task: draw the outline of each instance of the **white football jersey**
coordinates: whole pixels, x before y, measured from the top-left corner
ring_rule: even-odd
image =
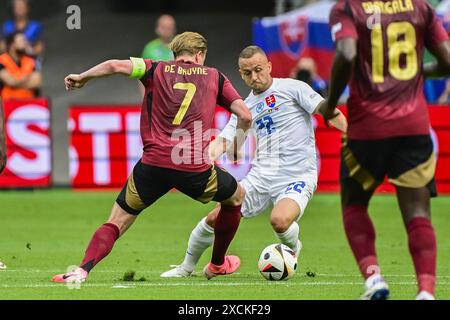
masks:
[[[257,95],[251,92],[245,101],[252,114],[252,132],[256,137],[257,142],[255,158],[252,163],[252,171],[262,172],[267,176],[287,175],[309,174],[317,175],[317,163],[313,119],[312,115],[323,98],[307,84],[301,81],[285,78],[274,78],[271,87],[262,93]],[[237,117],[233,114],[228,123],[219,136],[231,141],[236,133]]]

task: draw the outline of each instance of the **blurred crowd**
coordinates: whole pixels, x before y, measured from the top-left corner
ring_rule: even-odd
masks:
[[[1,23],[0,48],[0,98],[7,99],[33,98],[40,95],[42,84],[42,78],[41,67],[45,51],[45,45],[43,39],[43,25],[38,21],[31,19],[30,0],[11,0],[9,4],[10,19]],[[154,31],[156,37],[150,41],[144,46],[141,57],[158,61],[166,61],[174,58],[169,47],[170,42],[177,32],[175,17],[164,13],[157,19]],[[306,82],[315,90],[326,98],[327,92],[327,81],[318,75],[316,61],[309,57],[302,57],[290,73],[290,77]],[[450,105],[450,80],[445,81],[441,80],[435,81],[426,81],[424,88],[428,101],[445,105]],[[280,14],[319,0],[276,0],[275,5],[275,13]],[[436,1],[429,1],[441,11],[441,15],[450,17],[450,0]],[[340,102],[345,103],[346,93]],[[427,59],[431,59],[429,54]]]
[[[316,63],[312,58],[302,57],[298,62],[291,72],[290,77],[304,81],[308,83],[319,93],[326,97],[328,89],[326,80],[322,79],[317,75],[316,68]],[[431,104],[446,105],[450,105],[450,78],[446,79],[427,79],[424,83],[424,91],[427,101]],[[300,8],[306,5],[323,1],[335,1],[333,0],[275,0],[275,14],[278,15]],[[427,0],[436,10],[437,13],[441,18],[445,27],[450,34],[450,0]],[[423,62],[427,63],[434,60],[433,56],[426,50]],[[349,92],[348,87],[342,96],[340,103],[345,103],[348,97]]]
[[[42,84],[41,63],[44,50],[44,44],[42,40],[42,24],[36,21],[30,19],[30,8],[28,0],[14,0],[10,2],[11,18],[2,24],[0,47],[0,97],[3,99],[20,99],[33,98],[40,95],[40,91]]]

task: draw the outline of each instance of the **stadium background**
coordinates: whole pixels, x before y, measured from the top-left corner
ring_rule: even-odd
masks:
[[[55,186],[68,186],[70,182],[69,176],[67,120],[69,106],[73,104],[138,104],[140,100],[139,91],[136,82],[119,78],[113,78],[90,85],[82,92],[66,93],[63,86],[63,78],[70,72],[79,72],[107,58],[126,58],[130,56],[139,56],[145,44],[154,37],[154,27],[156,19],[161,13],[170,11],[175,15],[179,31],[188,30],[201,31],[209,40],[209,49],[208,64],[215,66],[227,74],[242,94],[246,92],[237,72],[236,59],[240,50],[251,42],[251,21],[254,16],[270,14],[273,7],[270,1],[247,1],[238,8],[232,2],[198,1],[193,2],[181,1],[108,1],[104,0],[88,1],[72,1],[45,0],[31,2],[33,18],[40,20],[44,26],[44,38],[46,46],[43,68],[44,87],[42,91],[43,95],[50,98],[52,111],[52,124],[53,161],[52,179]],[[66,26],[66,8],[73,4],[81,6],[82,22],[81,30],[68,30]],[[0,10],[0,21],[5,21],[9,15],[9,10]],[[10,1],[0,0],[0,8],[8,8]]]
[[[30,114],[6,126],[8,130],[22,126],[22,132],[48,134],[47,143],[38,137],[30,146],[29,136],[23,134],[18,147],[12,145],[9,136],[9,169],[0,180],[1,187],[19,187],[25,183],[9,179],[13,170],[33,179],[39,175],[34,171],[49,172],[50,178],[38,179],[30,184],[61,186],[90,187],[94,186],[111,187],[120,187],[139,156],[138,110],[141,99],[136,82],[118,77],[92,83],[82,90],[68,93],[64,90],[62,79],[70,72],[79,72],[106,59],[139,56],[145,43],[154,36],[154,24],[159,14],[166,12],[174,13],[179,31],[192,30],[204,33],[210,43],[207,64],[215,66],[228,75],[243,97],[248,93],[237,71],[236,59],[241,49],[252,42],[262,46],[269,54],[274,63],[274,76],[286,76],[301,56],[311,56],[316,59],[319,74],[326,79],[328,75],[333,55],[333,47],[327,24],[328,12],[333,2],[322,1],[276,18],[260,18],[274,15],[274,1],[247,1],[237,7],[234,2],[198,1],[191,3],[184,1],[145,1],[141,0],[125,1],[68,1],[44,0],[31,2],[33,19],[43,22],[46,48],[42,68],[44,83],[42,95],[49,99],[49,131],[40,119],[42,113]],[[321,120],[317,118],[317,136],[321,172],[318,190],[337,191],[340,137],[338,133],[325,128]],[[104,132],[96,135],[80,131],[80,122],[72,116],[83,111],[94,114],[110,110],[114,119],[114,106],[118,106],[119,123],[121,129],[105,127]],[[437,120],[437,137],[440,160],[437,179],[441,186],[440,191],[450,191],[450,176],[439,167],[448,167],[450,160],[450,148],[447,144],[448,124],[444,117],[434,116]],[[66,8],[73,3],[81,7],[81,30],[68,30]],[[226,167],[240,179],[250,167],[248,162],[238,166],[229,165]],[[1,0],[1,4],[0,21],[4,21],[10,15],[9,1]],[[220,128],[225,124],[227,115],[219,110],[215,125]],[[43,156],[45,145],[51,148],[51,158]],[[133,126],[127,126],[127,113],[134,119]],[[91,108],[75,109],[71,112],[71,106],[86,106]],[[71,177],[78,169],[82,170],[79,176]],[[7,117],[12,110],[6,102]],[[100,182],[95,182],[95,175],[100,176]],[[432,111],[440,115],[446,111]],[[106,171],[110,178],[101,176]],[[382,190],[393,190],[386,185]],[[96,149],[93,144],[104,146]],[[96,174],[95,165],[100,168]]]
[[[287,283],[267,283],[257,273],[256,262],[263,247],[276,241],[266,215],[243,222],[230,250],[242,257],[242,268],[236,276],[205,284],[203,277],[165,282],[160,280],[159,274],[181,259],[191,230],[213,204],[203,206],[177,193],[170,194],[152,207],[116,246],[113,253],[98,266],[83,290],[72,290],[49,283],[49,278],[79,260],[93,232],[106,219],[117,192],[77,192],[56,189],[0,192],[0,258],[9,268],[0,272],[0,299],[272,299],[358,299],[362,283],[343,232],[337,194],[316,194],[301,222],[301,238],[304,244],[298,275]],[[43,66],[44,87],[41,93],[49,98],[52,158],[51,182],[55,186],[69,186],[69,134],[67,127],[70,106],[89,105],[81,109],[99,112],[98,105],[132,106],[120,109],[119,113],[135,112],[140,100],[139,90],[135,81],[118,77],[90,83],[84,90],[67,93],[63,86],[63,78],[70,72],[79,72],[105,59],[139,55],[146,42],[154,37],[154,26],[157,16],[164,12],[174,13],[179,31],[192,30],[205,34],[209,42],[208,65],[216,66],[228,75],[243,97],[248,92],[237,72],[236,61],[239,51],[253,41],[252,27],[255,22],[253,18],[273,15],[275,3],[271,0],[224,1],[141,0],[127,1],[105,1],[36,0],[32,2],[32,17],[43,23],[46,48]],[[395,299],[409,299],[415,296],[415,279],[395,198],[391,196],[380,196],[373,200],[371,211],[379,236],[380,260]],[[449,197],[445,196],[433,201],[433,220],[438,238],[438,278],[437,297],[443,299],[450,297],[450,252],[448,237],[449,221],[448,217]],[[318,143],[325,160],[333,161],[333,165],[321,165],[322,169],[337,178],[339,134],[331,129],[325,129],[319,119]],[[71,31],[66,28],[66,8],[74,3],[82,9],[82,29]],[[441,140],[449,142],[449,108],[439,107],[434,118],[444,134]],[[42,119],[25,111],[17,125],[26,124],[31,131],[46,135],[46,130],[39,128]],[[147,278],[142,281],[124,282],[122,275],[131,270],[136,271],[136,277]],[[8,1],[0,0],[0,22],[9,17]],[[20,148],[13,151],[31,159],[35,159],[35,153]],[[440,158],[450,155],[450,146],[439,145]],[[444,173],[450,175],[449,164],[440,162]],[[199,263],[202,267],[211,255],[209,250]],[[123,137],[111,144],[116,146],[124,141]],[[122,166],[120,180],[127,176]],[[75,119],[79,110],[74,109],[71,114]],[[22,164],[25,171],[31,168],[26,164]],[[218,122],[226,121],[219,115]]]

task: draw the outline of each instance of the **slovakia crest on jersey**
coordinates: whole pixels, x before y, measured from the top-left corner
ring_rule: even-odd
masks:
[[[276,103],[276,99],[274,95],[273,94],[265,98],[266,105],[270,108],[271,108],[275,107]]]
[[[308,22],[308,18],[303,16],[301,17],[297,17],[288,21],[281,23],[279,27],[280,37],[281,46],[284,52],[294,58],[298,58],[306,46],[307,42]]]

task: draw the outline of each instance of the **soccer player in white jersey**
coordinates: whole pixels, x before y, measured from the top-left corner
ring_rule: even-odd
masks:
[[[239,57],[239,70],[242,78],[252,91],[245,101],[252,114],[252,128],[257,138],[256,155],[252,163],[252,169],[240,183],[244,187],[246,193],[242,207],[242,217],[249,218],[257,215],[273,204],[270,221],[279,241],[291,249],[297,258],[301,248],[298,220],[302,215],[316,188],[317,182],[316,150],[312,114],[322,112],[323,98],[305,83],[297,80],[271,78],[272,66],[263,50],[256,46],[249,46],[242,51]],[[161,274],[161,277],[186,277],[190,276],[202,254],[214,241],[214,226],[220,207],[219,205],[204,218],[198,224],[191,233],[185,258],[181,265]],[[236,139],[236,118],[232,116],[227,125],[216,140],[210,145],[210,153],[213,160],[230,150],[239,150],[244,139]],[[347,128],[347,121],[340,111],[336,110],[330,121],[333,126],[344,132]]]

